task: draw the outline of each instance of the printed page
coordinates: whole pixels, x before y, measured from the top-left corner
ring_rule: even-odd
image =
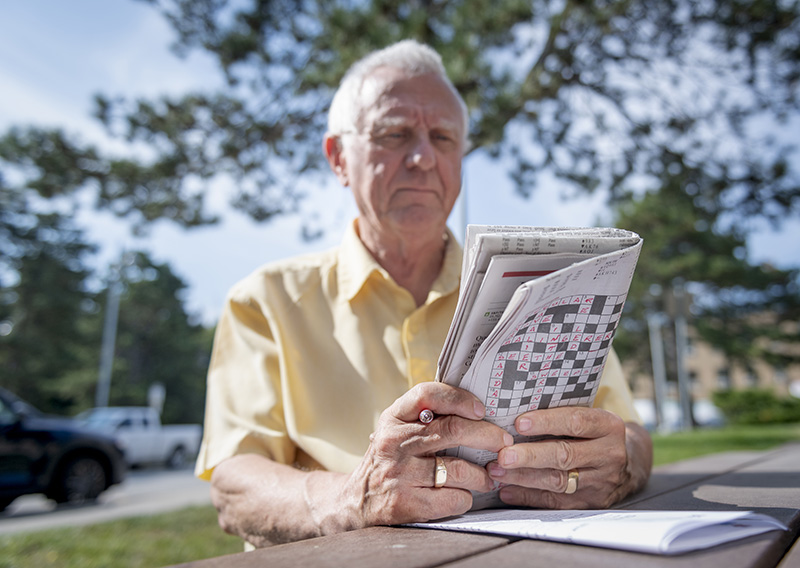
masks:
[[[660,554],[676,554],[709,547],[773,530],[787,530],[786,526],[771,517],[746,511],[630,511],[626,510],[550,511],[523,509],[495,509],[488,511],[473,511],[460,516],[427,523],[417,523],[409,526],[506,535]]]

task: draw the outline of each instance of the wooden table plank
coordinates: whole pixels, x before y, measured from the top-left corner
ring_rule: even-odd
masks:
[[[391,527],[373,527],[367,529],[323,537],[237,554],[179,565],[183,568],[263,568],[267,566],[275,568],[306,566],[317,568],[383,568],[388,567],[419,568],[431,568],[500,547],[506,546],[510,539],[499,536],[483,535],[477,538],[471,534],[445,531]]]
[[[712,477],[704,476],[699,479],[693,478],[697,472],[690,469],[691,464],[682,464],[683,473],[667,472],[672,482],[678,487],[668,492],[656,492],[646,493],[624,507],[639,510],[727,510],[746,509],[770,515],[788,525],[796,534],[800,527],[800,444],[787,444],[777,450],[763,454],[758,460],[742,462],[738,468],[732,470],[727,467],[727,455],[708,456],[702,468],[713,467],[714,459],[718,460],[720,474]],[[659,486],[663,474],[660,469],[653,477],[653,483]],[[687,476],[681,480],[675,477]]]
[[[800,541],[796,540],[794,544],[784,557],[779,564],[777,568],[800,568]]]
[[[726,472],[738,470],[753,464],[762,462],[780,454],[783,450],[777,449],[765,452],[757,451],[728,452],[706,455],[656,467],[648,484],[641,492],[618,503],[614,508],[628,508],[633,504],[701,481],[708,478],[716,477]]]

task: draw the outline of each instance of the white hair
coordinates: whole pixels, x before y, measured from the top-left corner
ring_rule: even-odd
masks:
[[[388,67],[401,70],[413,77],[430,73],[437,75],[448,85],[456,96],[462,111],[465,148],[468,134],[468,110],[462,98],[448,77],[440,55],[428,46],[411,39],[401,41],[380,50],[372,52],[352,65],[343,77],[331,103],[328,115],[328,133],[334,135],[339,135],[356,130],[360,109],[359,95],[365,79],[377,69],[381,67]]]

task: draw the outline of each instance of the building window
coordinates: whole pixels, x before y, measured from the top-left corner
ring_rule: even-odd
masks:
[[[717,385],[720,390],[729,390],[731,387],[731,382],[729,369],[726,367],[718,370],[717,375]]]

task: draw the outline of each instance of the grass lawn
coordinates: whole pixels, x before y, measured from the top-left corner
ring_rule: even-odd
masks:
[[[704,429],[661,435],[653,434],[655,466],[711,453],[747,450],[764,450],[792,441],[800,442],[800,423],[750,426],[729,426],[724,428]]]
[[[0,568],[126,568],[141,567],[154,568],[243,551],[242,540],[224,533],[217,524],[215,509],[210,506],[200,506],[164,514],[119,520],[93,525],[0,536]]]
[[[210,507],[194,507],[177,512],[122,520],[89,526],[50,530],[16,535],[0,536],[0,568],[43,568],[47,567],[72,568],[114,567],[119,568],[147,567],[153,568],[243,551],[240,539],[225,534],[218,528],[215,511]],[[654,436],[655,460],[657,465],[710,453],[727,451],[767,449],[790,441],[800,441],[800,423],[791,425],[743,426],[685,432]]]

